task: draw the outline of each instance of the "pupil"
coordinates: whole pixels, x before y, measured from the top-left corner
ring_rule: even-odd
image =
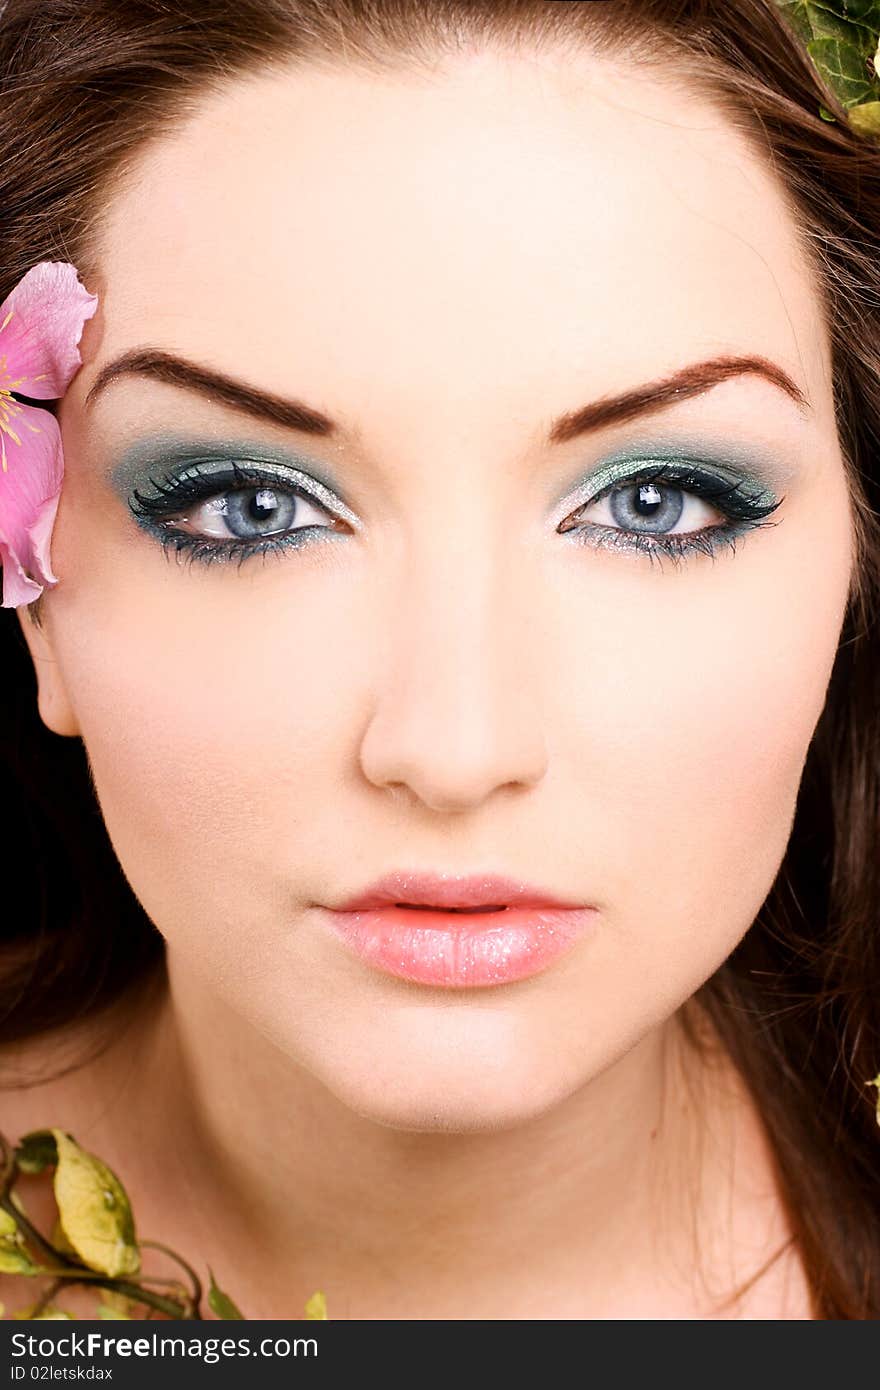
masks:
[[[255,521],[263,520],[278,508],[276,493],[271,489],[262,489],[256,493],[249,509]]]
[[[639,514],[651,516],[658,506],[662,504],[662,496],[654,483],[647,483],[639,486],[636,504],[636,509]]]

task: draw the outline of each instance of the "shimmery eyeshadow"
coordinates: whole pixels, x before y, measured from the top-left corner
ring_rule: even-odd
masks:
[[[151,479],[185,475],[198,462],[198,474],[214,471],[222,474],[224,464],[227,471],[231,462],[245,460],[265,466],[266,473],[277,472],[279,481],[291,481],[291,471],[304,474],[319,485],[312,489],[318,500],[327,500],[338,514],[358,526],[357,518],[341,503],[339,486],[329,474],[323,462],[265,442],[238,438],[205,440],[165,433],[138,440],[127,449],[109,471],[108,482],[126,503],[134,491],[149,492]],[[327,492],[327,499],[320,499],[321,488]]]
[[[594,495],[610,484],[625,477],[641,465],[656,462],[701,465],[718,473],[720,477],[748,485],[750,494],[761,501],[776,501],[785,486],[796,478],[801,470],[782,454],[767,447],[738,441],[720,441],[695,436],[654,434],[635,441],[605,457],[572,489],[570,484],[564,495],[566,502]]]

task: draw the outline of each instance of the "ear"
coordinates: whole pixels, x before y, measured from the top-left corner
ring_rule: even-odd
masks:
[[[31,605],[22,605],[17,610],[17,616],[34,665],[38,691],[38,708],[41,719],[49,730],[63,736],[80,736],[80,728],[72,705],[69,699],[53,648],[50,634],[45,624],[45,611],[38,602]]]

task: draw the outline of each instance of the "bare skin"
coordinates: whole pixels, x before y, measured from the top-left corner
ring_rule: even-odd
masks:
[[[337,1318],[810,1317],[796,1252],[783,1253],[738,1303],[729,1297],[790,1238],[757,1113],[725,1059],[687,1055],[677,1029],[682,1008],[749,929],[784,855],[807,748],[824,704],[852,567],[851,521],[819,297],[780,193],[759,157],[724,119],[682,87],[600,61],[484,53],[446,64],[432,79],[318,70],[253,78],[208,99],[189,122],[148,150],[109,206],[87,285],[102,301],[83,338],[84,365],[60,408],[67,469],[51,555],[61,582],[47,596],[43,631],[21,618],[38,674],[40,714],[55,733],[84,739],[107,827],[132,886],[168,943],[169,997],[101,1059],[59,1081],[3,1098],[7,1131],[58,1123],[116,1167],[131,1193],[141,1231],[212,1267],[251,1317],[295,1317],[317,1287]],[[313,905],[337,901],[394,867],[509,874],[601,909],[600,930],[536,977],[494,988],[450,990],[408,984],[365,966],[324,930]],[[247,439],[291,451],[334,481],[360,526],[346,537],[235,565],[170,566],[108,479],[127,446],[171,430],[195,440]],[[717,461],[725,447],[758,455],[775,471],[776,523],[717,553],[657,564],[643,553],[575,545],[557,530],[585,479],[611,456],[651,457],[659,439]],[[333,441],[258,420],[181,387],[128,375],[85,403],[101,368],[120,353],[150,344],[331,414],[342,426]],[[559,445],[542,438],[554,417],[719,354],[756,354],[785,370],[809,407],[754,372]],[[720,524],[714,506],[691,496],[680,534]],[[5,1060],[10,1074],[56,1059],[34,1047]],[[205,507],[186,513],[203,534]]]

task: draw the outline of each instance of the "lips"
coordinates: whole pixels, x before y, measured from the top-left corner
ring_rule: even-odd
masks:
[[[568,951],[598,917],[595,907],[571,902],[518,881],[496,875],[449,876],[399,871],[388,875],[325,913],[330,927],[367,965],[410,982],[459,988],[509,983],[539,973]]]
[[[513,906],[525,908],[582,908],[585,904],[568,901],[518,880],[494,874],[461,876],[412,871],[394,871],[377,880],[364,891],[334,906],[336,911],[362,911],[385,906],[405,906],[430,910],[490,911]]]

